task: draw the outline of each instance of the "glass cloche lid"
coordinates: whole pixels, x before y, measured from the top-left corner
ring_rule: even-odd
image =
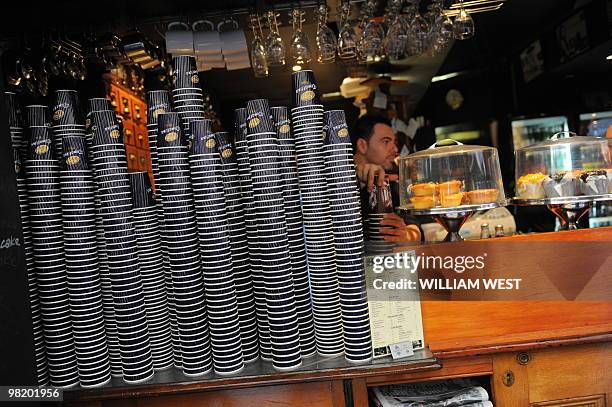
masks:
[[[505,204],[505,199],[497,149],[485,146],[465,145],[457,141],[449,139],[436,143],[429,148],[407,156],[400,159],[401,206],[410,209],[453,208],[465,205],[478,205],[494,203]]]
[[[578,136],[571,132],[561,132],[555,134],[548,141],[516,150],[515,155],[516,165],[515,169],[516,187],[516,197],[523,199],[537,199],[600,195],[612,193],[612,166],[610,152],[610,148],[606,139],[594,137]]]

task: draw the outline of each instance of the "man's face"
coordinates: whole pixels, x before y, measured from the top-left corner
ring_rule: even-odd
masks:
[[[398,156],[397,140],[392,128],[385,124],[379,123],[374,126],[372,135],[367,143],[367,147],[364,154],[368,162],[382,166],[386,170],[391,170],[393,167],[393,160]]]

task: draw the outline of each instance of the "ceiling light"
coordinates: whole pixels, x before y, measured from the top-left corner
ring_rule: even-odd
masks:
[[[447,74],[432,77],[431,82],[437,82],[442,81],[456,77],[462,74],[460,73],[462,72],[455,72]]]
[[[612,60],[612,53],[611,55],[609,55],[605,58],[608,60]]]
[[[300,71],[302,69],[301,65],[294,65],[292,68],[293,71],[296,72]]]

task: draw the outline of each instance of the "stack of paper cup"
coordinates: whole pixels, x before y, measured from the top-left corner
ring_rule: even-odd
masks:
[[[267,100],[260,99],[247,102],[247,146],[252,180],[253,204],[255,209],[262,268],[270,333],[273,366],[278,370],[289,370],[301,366],[301,349],[298,319],[293,284],[292,267],[284,208],[282,188],[282,179],[279,172],[279,155],[278,146]]]
[[[217,151],[220,156],[223,179],[223,188],[229,227],[234,278],[241,330],[242,345],[245,363],[259,359],[259,350],[256,313],[253,292],[253,284],[249,259],[249,250],[248,235],[246,230],[245,217],[238,167],[235,153],[228,134],[224,132],[216,132],[215,137]]]
[[[167,245],[173,285],[182,360],[182,370],[185,375],[194,376],[206,374],[212,370],[212,362],[209,331],[203,280],[202,276],[200,248],[195,207],[189,169],[187,141],[183,133],[178,113],[163,113],[158,116],[158,136],[157,143],[160,177],[159,177],[165,224],[163,239]]]
[[[261,360],[270,361],[272,356],[266,303],[265,290],[261,266],[256,213],[253,201],[253,194],[251,180],[251,173],[248,152],[246,119],[247,113],[245,108],[235,109],[235,141],[238,171],[244,208],[248,248],[254,300],[256,308],[256,312]]]

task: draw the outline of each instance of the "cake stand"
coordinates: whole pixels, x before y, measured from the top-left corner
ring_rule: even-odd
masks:
[[[540,206],[545,205],[554,215],[558,217],[561,225],[561,230],[574,230],[578,229],[577,223],[590,209],[594,202],[605,201],[612,200],[612,194],[604,194],[602,195],[576,196],[534,199],[514,198],[511,201],[512,204],[520,206]]]
[[[482,204],[464,205],[453,207],[439,207],[427,209],[415,209],[410,206],[403,206],[398,208],[404,213],[416,216],[430,216],[448,232],[443,242],[463,241],[464,240],[459,233],[460,229],[471,216],[478,211],[491,209],[499,207],[506,206],[506,200],[499,202],[495,202]]]

